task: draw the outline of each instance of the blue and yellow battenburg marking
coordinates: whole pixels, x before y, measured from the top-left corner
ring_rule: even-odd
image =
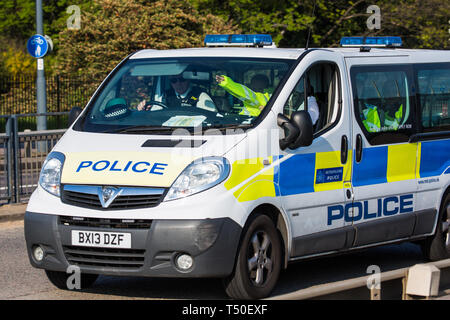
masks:
[[[233,190],[234,196],[241,201],[255,200],[262,197],[284,196],[331,190],[341,189],[352,185],[356,187],[437,176],[444,174],[450,174],[450,140],[442,140],[416,143],[409,143],[363,148],[363,161],[357,164],[352,155],[354,153],[350,149],[347,164],[342,164],[340,151],[297,154],[290,156],[275,156],[269,157],[271,163],[279,161],[268,170],[264,170],[263,158],[255,158],[237,161],[232,164],[232,175],[225,184],[226,189],[230,190],[238,186],[237,190]],[[250,177],[254,177],[242,185],[240,185]]]
[[[355,187],[362,186],[423,178],[439,176],[442,174],[448,174],[447,170],[450,166],[450,140],[440,140],[415,143],[398,144],[388,146],[372,147],[363,149],[363,160],[359,163],[354,162],[352,182]]]
[[[351,169],[351,164],[349,160],[345,165],[341,165],[340,151],[305,154],[298,154],[283,158],[283,156],[272,156],[268,158],[269,165],[278,162],[265,171],[264,158],[257,158],[235,161],[232,165],[232,174],[225,184],[225,189],[230,190],[238,186],[238,190],[233,190],[235,197],[242,201],[246,201],[255,200],[262,197],[274,197],[282,195],[291,195],[295,194],[340,189],[344,187],[344,180],[350,179]],[[241,184],[245,181],[252,177],[254,177],[242,185]],[[351,156],[351,149],[349,153]]]
[[[239,185],[253,176],[259,174],[233,192],[234,196],[240,200],[238,201],[248,201],[257,199],[263,197],[275,197],[277,192],[276,191],[277,185],[274,184],[275,168],[273,167],[263,171],[265,167],[264,162],[264,158],[254,158],[235,161],[232,165],[232,173],[229,179],[225,182],[224,186],[228,190],[232,189]],[[269,165],[273,163],[275,157],[269,157],[266,161],[269,161]]]
[[[450,174],[450,139],[445,140],[435,141],[422,142],[419,144],[418,153],[420,161],[418,168],[419,175],[418,178],[423,178],[439,176],[443,173],[446,174]]]

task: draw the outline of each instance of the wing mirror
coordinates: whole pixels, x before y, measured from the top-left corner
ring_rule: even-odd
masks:
[[[68,127],[69,127],[73,124],[80,114],[81,114],[82,110],[80,107],[74,107],[70,110],[68,118]]]
[[[281,150],[284,150],[287,148],[296,149],[301,146],[308,146],[312,144],[313,138],[313,126],[311,118],[308,112],[303,110],[301,111],[297,111],[292,114],[290,119],[284,115],[280,113],[277,118],[277,122],[278,126],[284,129],[285,137],[279,140]]]

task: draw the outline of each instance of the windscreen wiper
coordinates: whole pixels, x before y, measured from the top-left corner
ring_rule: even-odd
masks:
[[[146,133],[170,133],[177,129],[184,129],[191,130],[191,128],[179,127],[160,126],[156,127],[152,126],[130,126],[128,127],[120,128],[116,130],[110,131],[105,131],[108,133],[133,133],[137,134]]]
[[[221,125],[205,126],[204,125],[203,130],[216,129],[220,130],[233,129],[247,129],[252,127],[254,125],[250,124],[230,124],[226,125]]]

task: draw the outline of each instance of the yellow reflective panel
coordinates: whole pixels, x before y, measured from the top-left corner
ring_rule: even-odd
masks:
[[[416,160],[418,144],[416,143],[410,143],[406,144],[392,145],[388,146],[387,180],[389,182],[400,181],[404,180],[415,179],[416,171]]]

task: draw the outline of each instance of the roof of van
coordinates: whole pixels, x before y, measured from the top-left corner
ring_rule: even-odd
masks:
[[[129,59],[154,58],[201,57],[242,57],[265,58],[292,59],[297,59],[306,49],[280,48],[265,48],[225,47],[209,48],[205,47],[203,48],[173,49],[167,50],[155,50],[149,49],[141,50],[132,55]],[[357,57],[387,57],[391,56],[404,57],[409,57],[410,61],[415,63],[436,62],[450,62],[450,50],[405,49],[399,48],[394,49],[390,48],[371,48],[370,52],[360,52],[360,48],[315,48],[313,49],[332,51],[346,58]]]
[[[289,49],[267,48],[248,48],[238,47],[240,48],[232,47],[234,48],[226,47],[208,48],[203,48],[174,49],[168,50],[152,50],[147,49],[136,52],[130,59],[148,58],[193,57],[244,57],[267,58],[292,59],[297,59],[304,49]]]

